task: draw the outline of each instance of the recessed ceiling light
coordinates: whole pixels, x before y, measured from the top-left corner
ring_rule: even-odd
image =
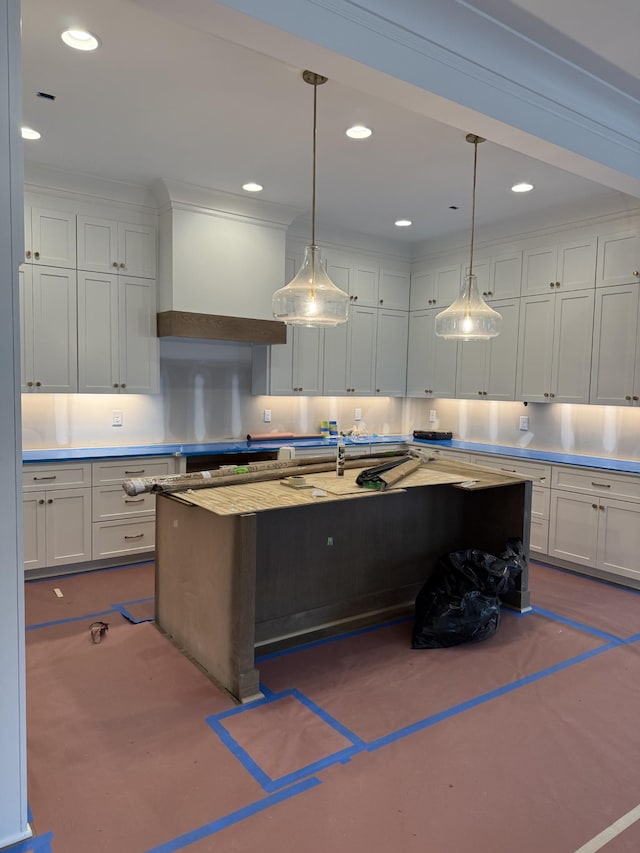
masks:
[[[23,139],[32,140],[36,140],[41,138],[41,134],[37,131],[29,127],[23,126],[21,129],[21,134]]]
[[[365,139],[370,137],[373,131],[369,128],[365,126],[361,125],[356,125],[347,129],[345,132],[347,136],[353,139]]]
[[[395,226],[400,227],[408,227],[412,225],[413,224],[411,220],[405,219],[400,219],[394,222]]]
[[[511,190],[516,193],[523,193],[531,191],[535,187],[530,183],[526,182],[522,182],[512,186]]]
[[[254,182],[248,182],[244,184],[243,183],[242,187],[245,191],[250,192],[259,192],[263,190],[263,186],[258,183]]]
[[[61,34],[61,38],[66,45],[75,49],[85,51],[91,51],[96,49],[100,43],[98,38],[88,31],[77,29],[70,29],[65,31]]]

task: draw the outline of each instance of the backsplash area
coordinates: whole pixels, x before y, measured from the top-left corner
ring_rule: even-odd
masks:
[[[361,423],[369,434],[397,434],[403,431],[403,399],[383,397],[263,397],[251,395],[251,346],[233,343],[165,339],[160,341],[161,393],[157,395],[49,394],[22,394],[23,444],[25,449],[66,447],[128,445],[205,442],[245,438],[248,433],[290,432],[299,433],[319,433],[321,419],[336,419],[341,430],[348,431],[354,426],[355,407],[361,408]],[[113,411],[122,411],[122,426],[112,427]],[[271,410],[271,422],[266,424],[262,418],[265,409]]]
[[[405,405],[405,430],[424,429],[451,430],[454,439],[579,454],[640,460],[640,408],[582,405],[529,403],[453,400],[428,400],[407,399]],[[528,429],[520,430],[520,416],[528,417]],[[430,423],[428,419],[431,410],[436,411],[437,421]]]

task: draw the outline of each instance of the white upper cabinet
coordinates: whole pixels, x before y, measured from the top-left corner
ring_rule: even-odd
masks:
[[[424,310],[410,313],[409,324],[407,379],[407,396],[435,398],[455,398],[456,362],[458,344],[454,341],[445,340],[435,335],[435,317],[439,309]]]
[[[343,396],[352,394],[365,396],[375,394],[375,386],[377,309],[359,305],[350,307],[348,323],[332,328],[324,329],[324,366],[323,393],[327,396]]]
[[[521,295],[522,267],[522,261],[523,255],[522,251],[514,251],[509,253],[501,254],[491,258],[489,287],[486,298],[490,301],[501,299],[517,297]]]
[[[601,405],[640,405],[640,348],[637,341],[639,324],[640,296],[637,285],[630,284],[617,287],[605,288],[596,292],[590,403]]]
[[[76,215],[65,211],[52,210],[25,205],[24,209],[25,227],[25,262],[31,264],[76,269]]]
[[[20,271],[21,367],[21,387],[23,392],[56,393],[70,393],[78,390],[77,356],[76,270],[62,269],[24,265]]]
[[[589,401],[589,389],[594,307],[594,291],[586,290],[525,297],[521,298],[516,388],[516,399],[532,402],[550,402],[585,403]]]
[[[458,262],[446,265],[417,271],[411,274],[410,308],[412,311],[428,309],[432,307],[448,307],[459,295],[461,280],[461,266]]]
[[[78,230],[77,267],[82,270],[149,278],[156,278],[156,235],[153,227],[87,216],[78,216],[77,226]]]
[[[378,304],[380,308],[406,311],[409,309],[411,280],[409,272],[391,270],[382,268],[380,272],[379,289],[379,297]]]
[[[371,307],[377,306],[379,297],[380,274],[377,265],[355,262],[352,269],[352,284],[349,292],[356,304]]]
[[[407,363],[408,327],[408,313],[404,311],[396,311],[381,307],[378,311],[377,324],[376,370],[376,394],[386,396],[405,396],[406,390]]]
[[[522,296],[551,292],[586,289],[595,287],[595,275],[597,240],[596,236],[587,236],[581,239],[577,239],[561,244],[549,245],[523,251]]]
[[[157,392],[159,385],[159,361],[156,331],[156,303],[155,282],[148,279],[80,272],[78,276],[78,355],[79,389],[82,393],[129,393],[136,394]]]
[[[488,341],[461,341],[458,346],[457,358],[456,397],[464,399],[515,400],[516,363],[518,338],[520,299],[496,301],[491,306],[502,315],[502,329],[497,337]]]
[[[640,230],[629,230],[600,236],[598,240],[598,248],[596,282],[596,287],[621,285],[640,282]]]

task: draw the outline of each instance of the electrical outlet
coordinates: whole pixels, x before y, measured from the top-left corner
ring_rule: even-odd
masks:
[[[361,408],[357,407],[359,408],[355,408],[354,420],[359,422],[362,418],[362,412]]]
[[[519,421],[519,430],[524,431],[528,431],[529,427],[529,417],[527,416],[520,416]]]
[[[272,418],[272,414],[270,409],[264,409],[263,412],[263,422],[266,423],[270,423]]]
[[[122,410],[112,410],[112,427],[119,427],[123,425],[123,414]]]
[[[430,423],[433,423],[437,421],[437,411],[432,409],[433,410],[429,410],[429,414],[428,419]]]

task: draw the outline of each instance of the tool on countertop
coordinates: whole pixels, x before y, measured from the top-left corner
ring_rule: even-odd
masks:
[[[452,432],[446,431],[413,430],[413,438],[417,439],[434,441],[447,440],[452,440]]]

